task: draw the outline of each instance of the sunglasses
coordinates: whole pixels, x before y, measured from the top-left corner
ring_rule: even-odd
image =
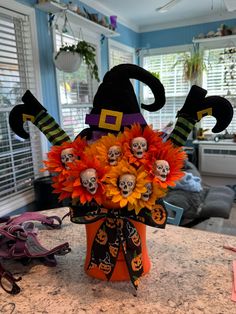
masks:
[[[4,291],[5,291],[10,294],[15,295],[19,293],[20,291],[20,287],[15,283],[21,280],[21,277],[17,278],[17,279],[13,277],[13,275],[9,272],[4,269],[0,263],[0,285]]]

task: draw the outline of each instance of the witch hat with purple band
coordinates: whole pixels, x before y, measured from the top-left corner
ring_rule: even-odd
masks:
[[[91,138],[92,131],[109,132],[118,132],[126,126],[129,126],[134,123],[138,123],[143,126],[148,125],[140,111],[140,107],[137,100],[132,83],[131,83],[130,79],[136,79],[146,84],[152,90],[154,97],[154,101],[151,105],[141,104],[141,108],[151,112],[157,111],[163,107],[165,103],[165,91],[161,82],[148,71],[134,64],[122,64],[112,68],[111,70],[106,73],[101,84],[98,89],[93,102],[93,107],[90,113],[86,115],[85,123],[91,127],[84,130],[79,135]]]

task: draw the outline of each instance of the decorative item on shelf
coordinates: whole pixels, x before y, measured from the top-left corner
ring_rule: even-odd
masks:
[[[111,17],[110,15],[110,27],[114,32],[116,30],[117,26],[117,16],[112,15]]]
[[[232,31],[231,28],[224,24],[221,24],[220,28],[221,34],[221,36],[225,36],[232,35]]]
[[[81,63],[84,61],[88,67],[92,78],[95,78],[98,82],[99,80],[98,71],[98,67],[96,61],[96,59],[95,48],[84,40],[81,41],[80,40],[77,44],[69,45],[65,45],[61,47],[57,53],[54,58],[54,62],[57,68],[65,72],[74,72],[78,70]]]
[[[193,47],[193,51],[191,54],[185,53],[179,60],[178,59],[174,65],[175,66],[178,64],[183,64],[184,70],[184,78],[186,81],[190,81],[192,84],[196,83],[198,79],[202,74],[203,70],[207,70],[207,66],[205,61],[204,59],[203,52],[199,50],[199,45],[194,43]]]

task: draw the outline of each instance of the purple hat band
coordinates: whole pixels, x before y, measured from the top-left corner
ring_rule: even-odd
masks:
[[[135,113],[131,114],[122,114],[122,117],[121,126],[126,126],[130,125],[134,123],[144,124],[146,125],[147,124],[144,118],[141,113]],[[99,114],[87,114],[85,119],[85,123],[89,125],[98,126],[100,121],[101,115]],[[106,123],[109,124],[114,124],[116,123],[115,118],[115,116],[106,115]]]

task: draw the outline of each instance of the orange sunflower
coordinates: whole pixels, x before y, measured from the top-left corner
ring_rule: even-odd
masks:
[[[96,156],[101,163],[106,166],[116,166],[120,161],[123,157],[123,151],[122,144],[120,140],[120,135],[116,136],[112,134],[107,134],[109,135],[103,136],[97,141],[90,146],[86,152],[90,155]]]
[[[68,177],[61,187],[61,196],[65,192],[74,200],[78,199],[82,204],[92,201],[93,198],[98,204],[102,204],[102,196],[104,192],[104,186],[103,182],[107,171],[106,167],[103,167],[99,161],[95,157],[91,158],[85,156],[80,160],[76,160],[72,165],[71,163],[70,168],[68,171],[69,176]]]
[[[141,198],[141,194],[146,192],[145,184],[148,183],[147,177],[147,173],[141,167],[137,170],[126,162],[127,161],[123,160],[115,167],[111,167],[106,179],[106,188],[105,192],[108,199],[109,197],[113,203],[119,203],[120,207],[124,207],[127,205],[132,205],[132,209],[131,207],[130,210],[134,209],[137,211],[139,210],[137,200]]]
[[[175,182],[181,179],[184,175],[182,169],[184,165],[184,161],[186,160],[187,156],[181,147],[174,147],[170,140],[166,142],[163,142],[160,147],[157,148],[152,151],[151,157],[147,163],[145,164],[145,168],[152,177],[154,183],[158,184],[160,187],[165,189],[169,186],[175,186]],[[160,169],[166,168],[162,177],[161,169],[159,173],[158,167],[160,162]]]
[[[85,140],[78,137],[77,139],[72,142],[66,142],[59,146],[52,146],[49,153],[47,155],[48,159],[44,161],[43,161],[46,166],[43,170],[44,171],[48,171],[53,174],[56,174],[58,178],[54,180],[56,181],[57,180],[59,182],[63,181],[67,176],[67,172],[66,163],[62,161],[62,152],[67,150],[67,153],[73,154],[72,158],[76,158],[77,159],[82,156],[84,149],[86,145],[86,141]],[[68,165],[69,167],[69,162]]]
[[[166,195],[167,191],[167,189],[160,188],[160,186],[150,180],[151,181],[146,184],[145,185],[146,189],[145,193],[142,193],[140,199],[137,199],[137,207],[135,208],[135,212],[137,215],[142,208],[147,208],[150,210],[152,210],[157,200],[164,197]],[[129,207],[132,208],[132,206]]]
[[[122,138],[122,143],[124,147],[125,158],[126,157],[130,163],[138,167],[143,164],[145,164],[151,152],[161,145],[163,139],[160,137],[161,133],[153,131],[153,130],[150,126],[146,126],[143,130],[139,124],[133,124],[131,128],[125,128]]]

